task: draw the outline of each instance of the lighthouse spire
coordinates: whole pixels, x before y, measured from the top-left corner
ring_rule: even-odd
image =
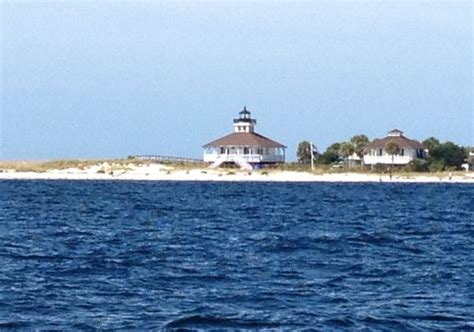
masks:
[[[251,112],[247,110],[246,106],[244,106],[242,110],[239,113],[239,118],[235,119],[234,118],[233,124],[234,128],[234,132],[239,133],[251,133],[255,132],[256,120],[251,118]]]

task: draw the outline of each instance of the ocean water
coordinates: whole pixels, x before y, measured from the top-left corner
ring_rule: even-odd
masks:
[[[359,331],[428,330],[474,330],[474,186],[449,184],[210,183],[55,181],[0,181],[0,329],[27,330],[151,330],[185,331],[258,330],[268,331],[335,330]]]

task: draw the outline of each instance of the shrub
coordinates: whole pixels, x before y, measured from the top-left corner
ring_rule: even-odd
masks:
[[[317,156],[315,163],[317,164],[328,165],[339,161],[339,155],[336,153],[332,151],[326,151],[326,152]]]
[[[373,166],[373,171],[378,173],[382,173],[386,171],[387,170],[387,166],[384,164],[382,164],[378,163]]]
[[[405,166],[405,170],[411,172],[428,172],[429,170],[430,163],[426,160],[421,159],[417,159],[410,162],[410,163]]]
[[[447,166],[451,166],[459,169],[467,156],[466,151],[463,147],[457,145],[451,142],[446,142],[433,147],[429,152],[431,157],[434,161],[438,163],[442,163],[444,168]],[[440,167],[440,165],[436,165],[438,166],[433,167]]]
[[[431,162],[428,167],[429,171],[432,172],[439,172],[445,170],[445,166],[444,162],[437,160],[432,162]]]

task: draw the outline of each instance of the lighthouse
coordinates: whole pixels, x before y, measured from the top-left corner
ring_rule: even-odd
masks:
[[[244,106],[243,110],[239,112],[239,118],[235,119],[234,118],[233,124],[234,122],[234,132],[237,133],[251,133],[255,132],[256,120],[251,118],[251,113],[247,110],[248,109]]]
[[[204,161],[210,163],[210,167],[218,167],[224,164],[235,164],[243,169],[251,169],[258,168],[265,165],[284,163],[286,146],[260,134],[255,131],[257,120],[251,117],[251,113],[245,106],[239,113],[238,118],[233,119],[233,133],[213,141],[203,146],[204,152]]]

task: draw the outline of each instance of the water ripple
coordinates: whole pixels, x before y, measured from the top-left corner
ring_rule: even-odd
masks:
[[[474,235],[474,187],[466,185],[419,184],[340,184],[117,182],[45,181],[0,181],[0,330],[166,330],[170,331],[223,330],[307,331],[322,330],[463,330],[474,330],[473,270]]]

